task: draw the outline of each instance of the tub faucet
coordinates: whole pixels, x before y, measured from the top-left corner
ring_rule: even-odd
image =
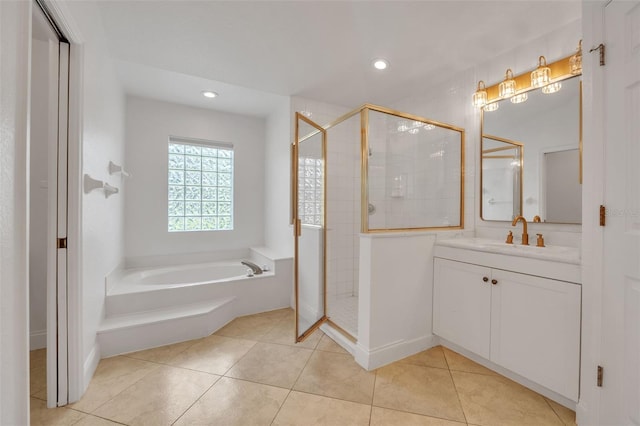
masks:
[[[240,263],[250,268],[255,276],[263,273],[262,269],[260,267],[253,263],[249,261],[244,261],[244,260]]]
[[[522,221],[523,225],[522,243],[520,244],[525,245],[529,245],[528,240],[527,226],[527,222],[525,218],[522,216],[518,216],[512,221],[512,226],[516,226],[518,221]]]

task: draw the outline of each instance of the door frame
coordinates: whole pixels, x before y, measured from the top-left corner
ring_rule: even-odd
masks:
[[[82,130],[84,53],[81,33],[64,0],[41,0],[41,4],[46,8],[48,13],[69,43],[68,127],[67,140],[67,225],[67,315],[66,319],[67,339],[67,386],[68,396],[67,403],[79,400],[88,385],[93,368],[87,372],[84,366],[82,328],[82,252],[81,248],[82,238],[82,190],[81,186],[82,158]],[[53,295],[47,294],[48,306],[52,302],[48,299]],[[64,327],[64,323],[57,326]]]
[[[292,146],[292,163],[291,167],[292,173],[292,214],[294,241],[294,291],[295,313],[295,339],[296,343],[300,343],[307,338],[324,323],[328,321],[327,312],[326,277],[326,171],[326,160],[327,154],[326,150],[327,138],[326,129],[311,120],[307,117],[297,111],[295,115],[294,138],[294,142]],[[302,223],[299,217],[299,174],[298,164],[299,158],[299,149],[300,143],[307,139],[310,135],[306,135],[301,138],[299,134],[299,127],[300,121],[306,123],[318,132],[311,135],[321,134],[322,153],[323,165],[323,188],[322,205],[323,209],[322,218],[322,237],[323,241],[321,270],[323,274],[322,281],[322,316],[307,329],[303,331],[299,330],[300,294],[299,288],[300,284],[299,249],[299,241],[302,231]]]
[[[604,41],[604,18],[605,8],[609,1],[590,1],[582,0],[582,23],[584,52],[583,59],[583,168],[589,172],[583,174],[582,227],[582,320],[580,394],[576,410],[577,424],[600,424],[600,390],[596,384],[596,368],[601,363],[602,319],[602,295],[604,275],[604,228],[599,225],[599,211],[598,206],[604,203],[604,151],[605,147],[604,132],[604,68],[599,65],[598,53],[588,53],[588,49],[597,46]]]

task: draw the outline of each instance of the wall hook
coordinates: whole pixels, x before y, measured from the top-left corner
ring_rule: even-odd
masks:
[[[119,189],[108,184],[109,183],[104,183],[103,185],[103,189],[105,194],[105,198],[107,198],[114,194],[118,193],[119,191]]]
[[[108,167],[110,176],[111,175],[118,173],[119,173],[124,177],[130,177],[130,174],[124,170],[122,166],[116,164],[111,161],[110,160]]]
[[[96,189],[102,189],[104,184],[104,182],[93,178],[89,175],[88,174],[84,174],[83,185],[84,193],[87,194]]]

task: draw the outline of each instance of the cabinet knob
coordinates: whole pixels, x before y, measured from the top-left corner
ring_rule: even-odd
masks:
[[[484,276],[486,277],[483,277],[483,281],[486,282],[488,282],[489,278],[488,280],[488,277]]]
[[[495,285],[499,282],[495,279],[491,279],[493,280],[491,281],[493,285]]]

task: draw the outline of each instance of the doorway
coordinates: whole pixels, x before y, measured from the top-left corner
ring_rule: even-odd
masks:
[[[67,305],[67,187],[69,85],[69,45],[43,6],[36,2],[32,9],[31,94],[30,113],[29,182],[29,324],[31,359],[31,397],[47,400],[48,408],[68,404]]]

